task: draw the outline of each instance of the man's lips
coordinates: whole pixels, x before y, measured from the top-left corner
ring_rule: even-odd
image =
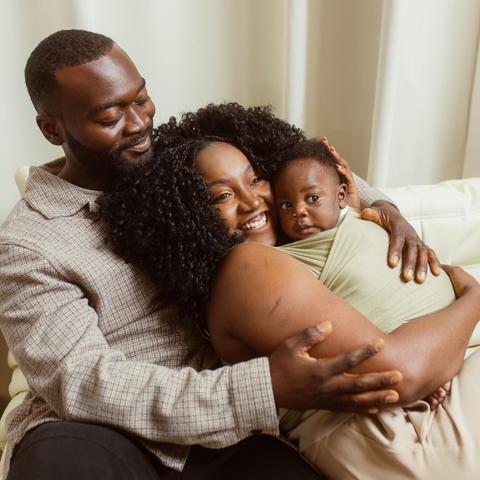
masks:
[[[150,135],[148,135],[139,142],[127,148],[127,150],[129,150],[141,153],[145,152],[150,148],[151,144],[151,142]]]

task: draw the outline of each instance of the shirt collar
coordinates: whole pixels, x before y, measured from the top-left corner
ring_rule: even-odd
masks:
[[[25,201],[34,209],[38,211],[48,219],[74,215],[87,205],[90,212],[98,212],[99,208],[96,202],[97,197],[83,193],[73,185],[57,177],[65,164],[65,159],[64,157],[48,163],[39,167],[31,166],[25,192]]]

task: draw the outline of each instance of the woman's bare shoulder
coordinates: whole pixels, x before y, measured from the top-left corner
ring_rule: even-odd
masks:
[[[259,243],[243,243],[232,249],[225,257],[215,271],[215,276],[219,275],[223,276],[229,273],[234,273],[240,268],[244,274],[248,274],[251,268],[258,274],[266,273],[272,269],[295,268],[306,269],[301,263],[286,253],[271,246]]]
[[[298,327],[294,322],[285,322],[286,317],[292,319],[297,299],[301,301],[308,292],[312,292],[311,297],[320,300],[325,295],[333,295],[298,261],[289,255],[272,247],[261,244],[247,243],[234,248],[216,269],[211,282],[210,300],[206,311],[209,331],[215,347],[224,358],[231,358],[232,352],[255,352],[256,356],[270,353],[285,338],[301,330],[303,325]],[[275,325],[275,335],[269,331]],[[235,354],[236,362],[241,354]],[[310,326],[317,324],[312,321]]]

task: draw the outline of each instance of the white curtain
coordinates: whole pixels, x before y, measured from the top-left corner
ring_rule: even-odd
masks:
[[[380,187],[437,182],[449,178],[461,178],[464,172],[480,176],[480,151],[478,143],[479,124],[468,123],[479,115],[478,100],[474,101],[472,96],[477,58],[479,32],[480,4],[477,0],[389,0],[384,2],[377,80],[367,181]],[[469,161],[465,155],[467,143],[469,144]]]
[[[480,175],[480,78],[478,56],[480,17],[480,0],[90,0],[1,0],[0,31],[1,136],[0,221],[5,218],[18,197],[13,181],[14,170],[21,165],[41,164],[62,154],[61,149],[51,146],[42,137],[35,123],[35,113],[24,86],[23,69],[29,54],[41,39],[59,29],[83,28],[107,34],[128,52],[147,81],[149,91],[157,106],[156,123],[166,121],[172,115],[196,109],[210,102],[237,101],[246,105],[271,104],[278,115],[304,128],[309,136],[326,136],[351,164],[353,170],[378,187],[418,183],[434,183],[445,179]]]

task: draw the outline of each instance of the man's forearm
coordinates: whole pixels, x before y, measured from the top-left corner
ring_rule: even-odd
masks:
[[[371,207],[375,202],[380,201],[385,201],[395,206],[396,206],[393,200],[379,190],[370,186],[366,181],[362,179],[352,172],[357,188],[361,206],[362,210]]]

